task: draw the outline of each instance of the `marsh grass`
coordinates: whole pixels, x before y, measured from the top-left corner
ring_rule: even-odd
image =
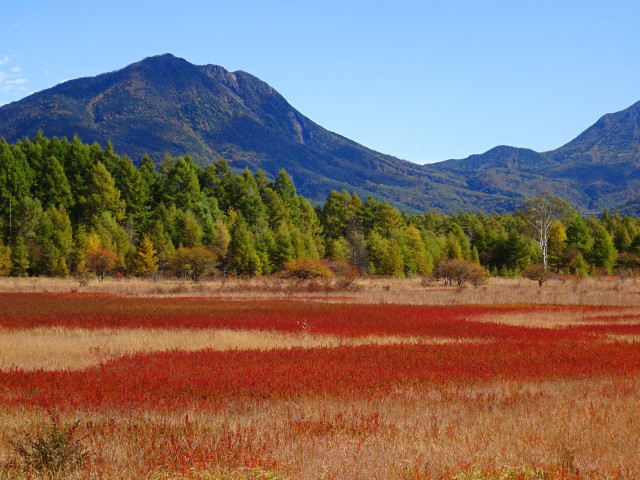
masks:
[[[161,297],[202,296],[236,299],[312,299],[316,301],[362,303],[425,304],[444,305],[524,303],[533,304],[581,305],[617,305],[640,306],[640,278],[622,278],[617,276],[592,278],[560,278],[547,281],[541,289],[535,281],[524,279],[490,278],[485,286],[460,288],[446,287],[439,283],[426,282],[417,277],[410,279],[376,278],[360,278],[345,288],[325,288],[315,289],[297,282],[272,276],[244,279],[228,277],[217,277],[195,283],[169,278],[159,280],[128,278],[120,279],[108,278],[101,282],[90,280],[84,283],[72,278],[0,278],[0,292],[105,293],[126,296]]]

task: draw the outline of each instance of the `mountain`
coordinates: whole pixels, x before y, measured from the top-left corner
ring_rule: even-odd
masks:
[[[640,102],[620,112],[607,114],[569,143],[553,151],[538,153],[531,150],[503,146],[494,148],[481,155],[474,155],[462,160],[451,160],[430,165],[430,168],[460,175],[467,179],[466,184],[467,188],[488,193],[494,193],[506,196],[531,197],[541,190],[547,190],[569,201],[573,206],[586,213],[599,213],[605,208],[619,209],[621,213],[640,215]]]
[[[623,112],[606,116],[575,140],[553,152],[537,153],[531,150],[502,146],[480,155],[428,165],[418,165],[374,151],[319,126],[292,107],[284,97],[263,81],[245,72],[229,72],[220,66],[210,65],[198,66],[168,54],[148,58],[117,71],[69,81],[0,108],[0,136],[12,142],[28,136],[33,137],[41,128],[46,136],[71,137],[76,133],[84,142],[113,143],[115,151],[139,161],[146,152],[157,162],[167,153],[177,156],[189,153],[201,165],[211,163],[219,156],[225,157],[233,168],[262,169],[273,178],[283,167],[292,175],[299,193],[314,201],[324,201],[331,189],[355,191],[363,198],[370,194],[409,211],[436,209],[446,213],[459,210],[509,211],[520,206],[525,198],[537,195],[540,190],[548,190],[565,198],[588,213],[607,207],[628,204],[625,208],[634,209],[632,192],[638,187],[638,104]]]

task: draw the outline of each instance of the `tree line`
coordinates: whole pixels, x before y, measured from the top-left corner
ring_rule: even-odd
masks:
[[[297,259],[338,261],[352,265],[363,274],[398,277],[430,274],[445,261],[461,259],[481,266],[493,276],[517,276],[531,264],[544,264],[550,271],[584,276],[617,271],[629,273],[640,267],[640,220],[605,211],[597,218],[585,218],[567,206],[545,225],[545,242],[531,227],[532,209],[506,214],[493,214],[462,212],[446,215],[433,211],[413,215],[368,196],[363,202],[355,193],[331,191],[323,205],[313,205],[297,193],[293,181],[284,169],[272,180],[263,171],[235,173],[223,158],[203,168],[188,155],[176,158],[166,155],[158,165],[145,155],[137,168],[128,156],[115,154],[112,145],[84,144],[77,136],[72,139],[47,138],[42,134],[10,144],[0,139],[0,275],[27,276],[107,275],[112,273],[146,276],[161,272],[190,276],[195,280],[209,273],[244,276],[266,275],[281,272],[287,263]]]

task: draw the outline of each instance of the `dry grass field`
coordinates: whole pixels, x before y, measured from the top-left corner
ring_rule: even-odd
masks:
[[[135,278],[80,281],[70,278],[0,278],[0,292],[40,293],[44,292],[55,293],[77,292],[92,293],[108,293],[125,296],[150,297],[211,297],[271,299],[299,297],[304,299],[311,296],[316,300],[341,302],[419,304],[432,305],[528,303],[566,305],[617,305],[640,306],[640,277],[609,277],[587,278],[578,277],[549,280],[540,289],[534,280],[490,278],[487,284],[476,288],[469,286],[458,288],[445,287],[438,283],[426,282],[418,277],[411,279],[375,278],[358,279],[349,289],[337,289],[318,284],[302,284],[275,277],[258,277],[247,279],[220,277],[195,283],[168,278],[155,282]]]
[[[478,288],[445,288],[415,280],[362,280],[349,291],[288,284],[279,279],[217,280],[196,284],[174,281],[109,280],[81,285],[73,279],[0,279],[0,479],[76,478],[81,479],[488,479],[640,479],[640,282],[634,278],[547,282],[542,288],[526,280],[494,280]],[[52,414],[63,432],[78,421],[77,429],[61,442],[79,446],[89,454],[84,461],[46,469],[15,447],[28,445],[26,438],[47,440],[52,434]],[[46,449],[72,461],[75,453],[48,443]]]

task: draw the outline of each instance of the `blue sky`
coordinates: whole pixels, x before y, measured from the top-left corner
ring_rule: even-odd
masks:
[[[69,79],[115,70],[146,57],[169,52],[196,64],[219,64],[230,70],[245,70],[275,87],[294,107],[319,124],[370,148],[418,163],[464,157],[504,144],[544,151],[564,145],[605,113],[621,110],[640,100],[640,3],[635,0],[583,1],[406,1],[251,1],[126,1],[4,1],[0,23],[0,106]]]

